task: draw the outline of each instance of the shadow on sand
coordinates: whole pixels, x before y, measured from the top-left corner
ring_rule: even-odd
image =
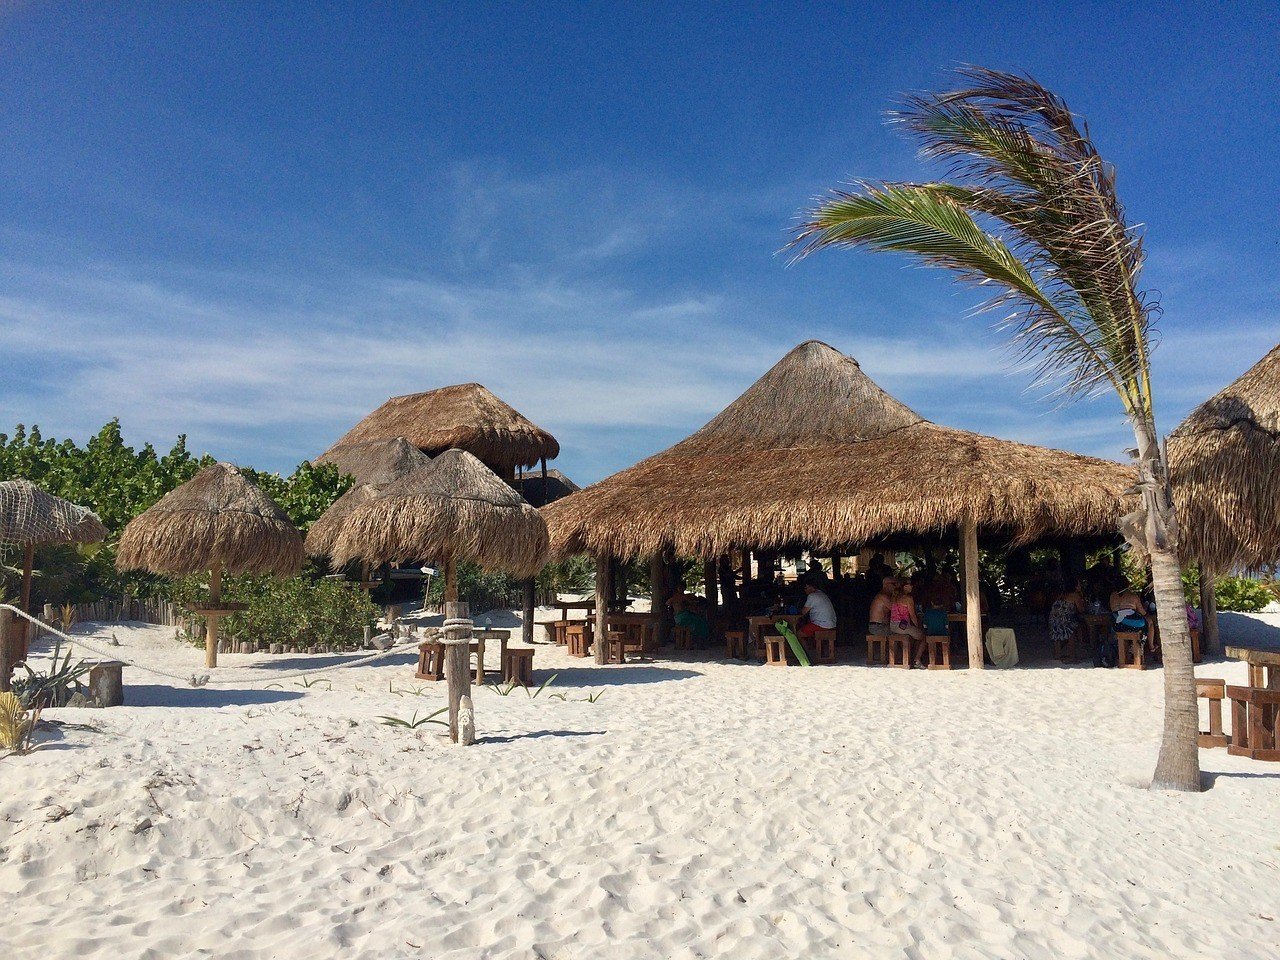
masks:
[[[125,688],[125,707],[194,707],[217,708],[229,706],[242,706],[275,703],[298,699],[303,696],[304,691],[223,687],[185,687],[129,683]]]
[[[563,738],[584,737],[602,735],[606,732],[602,730],[584,731],[551,730],[547,731],[537,731],[507,736],[481,736],[476,743],[485,744],[495,744],[508,743],[526,739]]]
[[[643,664],[629,664],[625,665],[568,667],[535,671],[533,680],[535,687],[555,673],[555,679],[548,689],[570,687],[615,686],[637,684],[648,684],[687,679],[703,675],[698,671],[672,668],[664,666]]]

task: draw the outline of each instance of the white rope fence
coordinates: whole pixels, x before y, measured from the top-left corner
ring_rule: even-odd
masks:
[[[89,651],[109,661],[115,661],[145,672],[198,687],[215,685],[242,686],[258,683],[277,683],[294,678],[309,677],[371,663],[416,647],[422,641],[417,638],[410,638],[383,651],[351,661],[314,669],[306,669],[260,677],[248,677],[221,679],[212,678],[208,673],[179,674],[155,668],[121,656],[117,651],[95,645],[82,637],[69,635],[35,618],[18,608],[8,604],[0,604],[0,610],[5,610],[23,618],[45,630],[58,636],[68,643]],[[445,623],[455,625],[471,625],[471,620],[451,621]]]

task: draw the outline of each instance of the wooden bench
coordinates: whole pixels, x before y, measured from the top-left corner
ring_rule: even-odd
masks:
[[[887,664],[892,667],[910,668],[914,643],[916,642],[913,637],[903,634],[893,634],[887,638]]]
[[[589,623],[584,622],[571,624],[566,630],[567,651],[570,656],[584,658],[590,655],[592,643],[592,633]]]
[[[502,681],[506,683],[515,683],[522,686],[529,686],[532,681],[532,667],[535,651],[531,648],[509,648],[504,651],[501,669]]]
[[[951,640],[950,633],[943,635],[928,635],[923,642],[926,647],[926,653],[929,659],[928,670],[952,670],[951,657]]]
[[[748,658],[746,635],[745,631],[725,631],[724,635],[725,639],[726,658],[732,658],[744,660]]]
[[[873,634],[866,634],[866,641],[867,648],[866,659],[867,666],[888,664],[889,652],[889,637]]]
[[[820,629],[809,638],[801,634],[801,640],[814,663],[825,664],[833,664],[837,662],[836,645],[837,633],[836,629]]]
[[[1144,633],[1133,631],[1116,631],[1117,651],[1117,667],[1122,668],[1146,670],[1146,663],[1147,642]]]
[[[1197,698],[1207,700],[1208,711],[1209,731],[1198,731],[1198,747],[1203,748],[1214,748],[1227,747],[1230,739],[1223,733],[1223,703],[1226,687],[1225,681],[1220,679],[1200,679],[1195,680]]]
[[[1230,742],[1227,748],[1229,754],[1262,761],[1280,762],[1280,746],[1277,742],[1277,717],[1280,713],[1280,690],[1254,687],[1226,686],[1225,691],[1226,697],[1231,700],[1232,729]]]
[[[785,638],[778,634],[763,635],[759,638],[764,645],[766,665],[786,667],[788,663],[787,658],[787,643]]]

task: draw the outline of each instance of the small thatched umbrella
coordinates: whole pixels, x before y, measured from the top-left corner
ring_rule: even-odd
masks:
[[[11,544],[23,547],[23,567],[21,593],[21,609],[29,614],[31,585],[35,547],[48,545],[94,543],[105,539],[107,532],[97,515],[86,508],[52,495],[24,478],[0,482],[0,545]],[[10,628],[12,641],[4,643],[0,653],[0,689],[7,690],[11,665],[26,657],[27,620],[16,629]]]
[[[277,504],[230,463],[219,462],[203,470],[130,522],[122,533],[117,560],[118,570],[143,570],[177,576],[210,572],[209,603],[192,611],[207,618],[206,665],[216,667],[216,647],[219,618],[244,608],[221,600],[221,574],[271,574],[282,577],[298,574],[303,560],[303,538]]]
[[[1280,346],[1276,347],[1253,367],[1218,394],[1196,408],[1167,439],[1168,459],[1179,525],[1179,551],[1184,562],[1197,561],[1200,568],[1207,648],[1216,649],[1216,621],[1212,583],[1215,576],[1238,570],[1257,570],[1280,563],[1280,420]]]
[[[505,479],[512,478],[516,467],[536,465],[540,460],[554,459],[559,454],[559,444],[551,434],[536,425],[479,383],[467,383],[391,398],[357,424],[316,462],[337,461],[342,449],[370,441],[403,438],[431,457],[453,448],[469,451]]]
[[[375,499],[351,512],[333,548],[333,560],[340,565],[357,559],[376,564],[414,559],[432,559],[445,565],[446,600],[457,601],[456,563],[460,560],[474,562],[487,569],[502,570],[518,577],[533,577],[545,562],[548,547],[547,528],[539,512],[474,456],[456,448],[437,456],[430,464],[385,487]]]

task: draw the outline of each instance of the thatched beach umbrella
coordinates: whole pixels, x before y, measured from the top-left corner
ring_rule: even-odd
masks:
[[[221,575],[268,574],[284,577],[298,574],[303,560],[303,538],[277,504],[230,463],[220,462],[204,469],[130,522],[122,534],[117,559],[118,570],[142,570],[176,576],[210,572],[209,603],[192,611],[207,618],[206,665],[215,667],[218,625],[221,617],[244,608],[221,600]]]
[[[1179,551],[1185,564],[1196,560],[1200,568],[1207,648],[1217,648],[1213,579],[1234,570],[1253,571],[1280,564],[1280,440],[1280,346],[1276,347],[1241,377],[1194,410],[1167,439],[1168,459],[1179,526]]]
[[[50,494],[24,478],[0,482],[0,545],[11,544],[23,549],[21,609],[29,614],[34,551],[37,546],[94,543],[104,539],[108,533],[96,514],[85,508]],[[0,651],[0,689],[8,689],[9,674],[13,663],[25,658],[28,621],[23,620],[20,626],[10,626],[8,632],[9,639]]]
[[[383,488],[377,498],[351,512],[333,548],[333,561],[341,565],[358,559],[376,565],[407,560],[428,559],[441,563],[446,571],[446,600],[457,601],[456,563],[461,560],[521,577],[533,577],[545,562],[548,543],[546,525],[539,513],[472,454],[454,448],[439,455],[430,464]]]
[[[366,442],[402,438],[432,457],[454,447],[471,453],[505,479],[511,479],[516,467],[536,465],[540,460],[554,459],[559,454],[559,444],[552,435],[536,425],[477,382],[391,398],[362,420],[316,461],[331,462],[342,456],[342,449]]]

